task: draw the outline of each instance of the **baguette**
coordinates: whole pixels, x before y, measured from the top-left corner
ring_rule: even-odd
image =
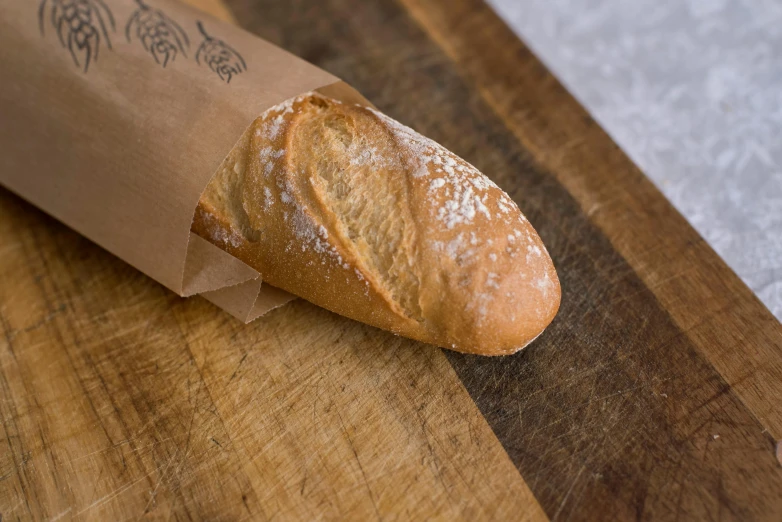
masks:
[[[501,355],[515,353],[536,338],[553,319],[560,304],[560,287],[554,266],[540,238],[509,196],[471,165],[444,148],[373,109],[344,103],[310,92],[270,109],[255,121],[227,157],[201,197],[191,227],[195,233],[258,270],[264,281],[341,315],[405,336],[456,351],[488,355]]]

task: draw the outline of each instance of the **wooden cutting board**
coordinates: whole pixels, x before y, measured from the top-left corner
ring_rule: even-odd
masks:
[[[364,326],[299,301],[244,326],[200,298],[183,300],[5,190],[0,189],[0,511],[2,520],[160,519],[231,520],[301,519],[584,520],[653,519],[702,520],[782,520],[782,470],[777,443],[782,437],[782,327],[497,16],[478,0],[291,0],[286,2],[229,0],[229,8],[244,27],[347,80],[385,112],[447,146],[489,175],[518,202],[549,248],[562,280],[563,304],[557,319],[541,338],[517,356],[491,359],[450,353]],[[224,17],[231,16],[222,4],[204,0],[195,3]]]

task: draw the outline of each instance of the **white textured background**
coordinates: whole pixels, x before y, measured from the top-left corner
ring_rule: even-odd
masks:
[[[782,320],[782,0],[489,0],[496,10],[588,110],[778,318]]]

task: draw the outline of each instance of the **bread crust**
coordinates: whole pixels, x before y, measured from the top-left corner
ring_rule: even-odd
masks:
[[[554,266],[540,238],[509,196],[471,165],[439,145],[372,109],[340,102],[310,92],[271,109],[256,120],[227,157],[199,201],[191,230],[259,271],[266,282],[344,316],[402,335],[460,352],[493,355],[513,354],[535,339],[554,318],[560,303],[560,287]]]

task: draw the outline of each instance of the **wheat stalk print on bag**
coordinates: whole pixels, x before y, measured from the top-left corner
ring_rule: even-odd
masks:
[[[167,16],[161,11],[150,7],[141,0],[135,0],[139,7],[133,14],[126,25],[126,40],[131,43],[131,33],[141,42],[146,51],[151,54],[155,61],[163,67],[174,60],[179,53],[186,56],[186,49],[189,45],[189,39],[183,29],[173,20]]]
[[[229,83],[234,76],[239,74],[247,69],[246,63],[241,55],[231,47],[224,42],[209,35],[205,30],[201,21],[197,22],[198,28],[204,39],[197,52],[196,57],[197,64],[205,64],[225,82]]]
[[[116,29],[112,13],[102,0],[43,0],[39,7],[39,23],[42,36],[46,22],[47,8],[49,12],[49,19],[59,38],[61,45],[68,50],[75,64],[86,72],[91,62],[97,60],[100,46],[102,34],[107,46],[111,50],[111,44],[106,23],[107,19],[112,31]]]

